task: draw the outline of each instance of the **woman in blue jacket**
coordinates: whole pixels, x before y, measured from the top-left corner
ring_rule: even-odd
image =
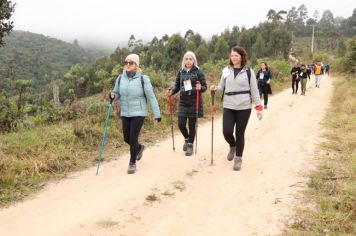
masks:
[[[139,67],[139,56],[136,54],[131,54],[126,57],[125,62],[124,71],[117,79],[113,90],[110,95],[110,98],[114,100],[119,100],[121,105],[122,129],[125,142],[130,145],[130,161],[127,173],[132,174],[136,172],[136,161],[141,159],[145,146],[138,142],[138,137],[144,122],[144,120],[148,113],[147,108],[147,103],[150,103],[152,108],[154,117],[157,122],[161,122],[161,116],[159,107],[149,77],[146,75],[142,75],[141,69]]]

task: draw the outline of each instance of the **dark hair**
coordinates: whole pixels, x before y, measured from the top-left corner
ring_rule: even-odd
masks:
[[[269,69],[269,67],[267,63],[265,62],[260,63],[263,64],[264,64],[266,68],[267,72]]]
[[[231,48],[231,51],[238,53],[241,57],[241,65],[242,69],[247,63],[248,57],[246,50],[243,47],[237,46],[235,46]],[[233,64],[230,58],[230,65],[233,66]]]

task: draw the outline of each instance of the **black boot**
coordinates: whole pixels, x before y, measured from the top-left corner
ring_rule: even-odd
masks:
[[[191,156],[193,153],[193,144],[191,143],[187,143],[187,149],[185,153],[186,156]]]
[[[187,147],[188,139],[186,139],[184,140],[183,151],[187,151]]]

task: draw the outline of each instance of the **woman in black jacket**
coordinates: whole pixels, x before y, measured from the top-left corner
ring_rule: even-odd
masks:
[[[267,109],[268,101],[268,94],[272,94],[272,92],[270,84],[272,78],[272,74],[268,67],[267,63],[263,62],[262,61],[260,70],[257,72],[256,77],[258,81],[258,86],[260,97],[261,99],[263,93],[264,105],[264,109]]]
[[[195,55],[192,51],[187,51],[183,57],[181,69],[178,72],[176,77],[175,86],[168,90],[168,96],[171,96],[180,91],[179,113],[178,122],[179,128],[185,140],[183,147],[183,151],[185,151],[185,155],[189,156],[193,154],[193,145],[195,137],[196,131],[195,129],[197,120],[196,119],[196,91],[205,92],[207,89],[207,85],[205,80],[205,76],[198,66],[197,60]],[[203,117],[203,102],[202,97],[200,92],[199,94],[198,117]],[[187,128],[187,120],[189,131]]]
[[[298,63],[296,62],[293,68],[292,67],[290,74],[291,72],[292,78],[292,94],[297,94],[298,90],[298,86],[300,78],[299,79],[300,68]]]

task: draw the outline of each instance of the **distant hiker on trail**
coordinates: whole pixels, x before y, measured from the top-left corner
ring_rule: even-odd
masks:
[[[194,53],[189,51],[184,54],[182,61],[181,67],[177,74],[175,83],[174,87],[168,90],[168,96],[172,96],[178,92],[180,92],[178,123],[179,128],[184,138],[183,150],[186,156],[191,156],[193,153],[193,145],[196,133],[196,124],[197,120],[196,101],[197,89],[204,93],[207,89],[207,85],[204,74],[198,66],[198,62]],[[203,117],[203,100],[200,92],[199,96],[198,113],[198,117]],[[188,122],[188,130],[187,127],[187,120]]]
[[[270,84],[272,78],[272,74],[268,67],[267,63],[263,62],[262,61],[260,70],[258,71],[256,75],[258,82],[258,86],[260,98],[261,100],[263,94],[264,105],[264,109],[267,109],[268,101],[268,94],[272,94],[272,92]]]
[[[307,75],[310,82],[310,76],[312,72],[312,70],[313,70],[311,65],[309,64],[308,63],[307,70]]]
[[[305,95],[306,89],[307,80],[308,74],[308,70],[304,64],[302,64],[300,69],[300,73],[299,75],[301,82],[301,88],[302,92],[301,95]]]
[[[327,75],[325,74],[329,75],[329,71],[330,67],[329,64],[324,64],[325,71],[324,74]]]
[[[297,61],[294,65],[293,69],[292,67],[290,74],[291,72],[292,78],[292,94],[297,94],[298,90],[299,78],[300,69],[299,64]]]
[[[316,62],[314,66],[315,83],[315,87],[321,88],[320,87],[320,83],[322,78],[323,69],[322,68],[321,62]]]
[[[130,145],[130,160],[127,172],[128,174],[132,174],[136,172],[136,161],[141,160],[145,146],[138,142],[138,138],[146,116],[147,116],[147,101],[151,106],[153,111],[154,119],[158,122],[162,121],[159,107],[149,78],[147,75],[143,75],[141,70],[139,67],[139,56],[135,54],[131,54],[126,57],[123,73],[117,78],[114,89],[110,94],[110,98],[114,100],[119,100],[121,105],[122,129],[125,142]]]
[[[211,91],[222,91],[223,95],[223,133],[225,140],[230,144],[230,150],[226,158],[230,161],[234,160],[233,170],[238,171],[241,169],[242,159],[245,141],[245,131],[251,112],[252,106],[251,101],[255,103],[257,112],[258,119],[262,119],[262,107],[257,86],[256,78],[254,72],[246,66],[248,56],[246,50],[240,46],[236,46],[231,49],[229,66],[225,67],[222,72],[221,80],[218,86],[214,85],[209,86]],[[234,136],[234,129],[235,129],[236,140]]]

